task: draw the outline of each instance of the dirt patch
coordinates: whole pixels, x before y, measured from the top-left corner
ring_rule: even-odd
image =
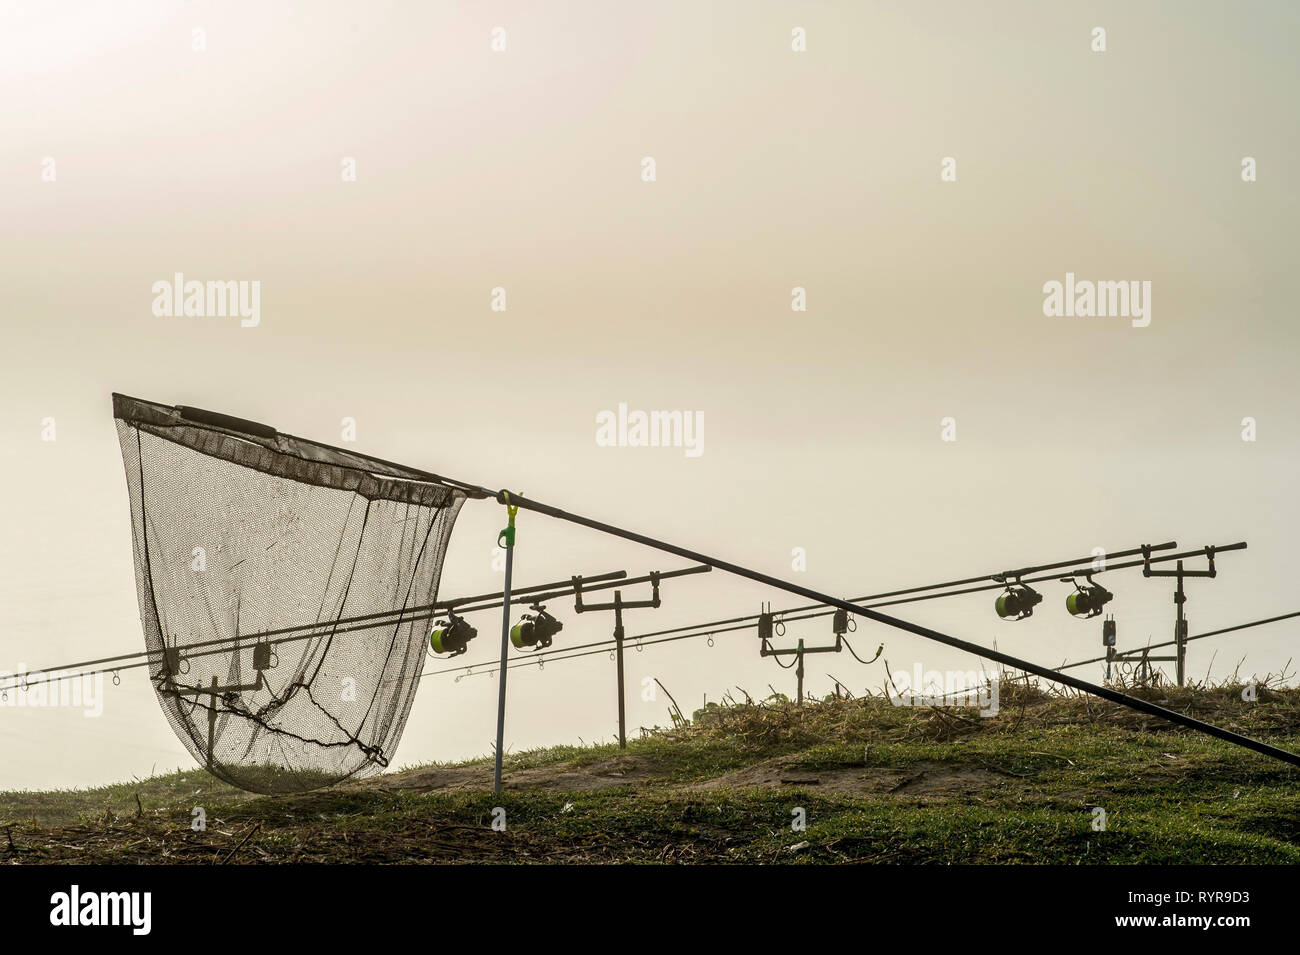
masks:
[[[929,762],[922,762],[909,767],[836,767],[812,770],[799,767],[795,760],[778,759],[768,761],[700,783],[678,788],[708,791],[722,789],[768,788],[806,789],[840,794],[863,795],[890,793],[913,796],[949,796],[981,791],[1001,780],[1000,774],[978,766]]]
[[[568,792],[583,792],[645,783],[652,777],[653,769],[646,761],[633,756],[622,756],[579,766],[566,762],[543,766],[509,770],[504,773],[503,788],[507,790],[535,789],[540,788]],[[428,767],[382,776],[356,784],[362,788],[387,792],[410,791],[419,792],[481,790],[492,788],[494,771],[490,764],[462,767]]]
[[[984,790],[1005,778],[999,774],[979,766],[954,764],[923,763],[918,765],[889,791],[893,793],[905,795],[940,796],[965,794]]]
[[[701,782],[668,785],[655,777],[653,764],[633,756],[622,756],[578,766],[571,762],[507,771],[503,783],[506,790],[544,789],[563,792],[587,792],[634,785],[660,788],[679,792],[761,788],[788,789],[806,788],[831,793],[855,795],[896,794],[908,796],[941,797],[981,791],[1006,778],[995,770],[976,765],[925,761],[905,767],[837,767],[814,769],[801,768],[793,757],[772,759]],[[355,784],[363,789],[390,792],[484,791],[493,785],[492,766],[429,767],[378,777]]]
[[[491,768],[475,767],[427,767],[384,775],[352,784],[349,788],[395,792],[455,791],[491,787],[493,780]]]

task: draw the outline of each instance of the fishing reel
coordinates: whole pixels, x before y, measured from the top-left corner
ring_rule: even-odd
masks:
[[[1100,585],[1094,583],[1089,574],[1083,584],[1072,577],[1061,578],[1062,582],[1073,583],[1076,589],[1066,597],[1066,609],[1072,615],[1080,619],[1087,619],[1100,615],[1105,604],[1113,598],[1113,594]]]
[[[448,621],[436,621],[429,637],[431,650],[436,654],[444,654],[450,656],[461,655],[467,651],[469,641],[477,635],[477,630],[462,617],[458,616],[453,611],[448,611]]]
[[[1032,615],[1034,607],[1043,600],[1042,595],[1028,586],[1017,581],[1006,585],[1006,590],[995,599],[995,611],[1000,618],[1012,621],[1024,619]]]
[[[529,647],[541,650],[551,646],[554,636],[562,629],[563,624],[547,612],[542,605],[534,604],[531,609],[536,612],[532,614],[524,614],[519,622],[510,629],[510,639],[516,650]]]

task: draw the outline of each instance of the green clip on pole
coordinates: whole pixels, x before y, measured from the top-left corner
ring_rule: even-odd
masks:
[[[510,504],[509,493],[502,492],[508,513],[508,526],[498,534],[497,546],[506,548],[506,556],[502,619],[502,632],[499,673],[499,691],[494,782],[494,794],[500,795],[502,787],[502,771],[506,693],[510,621],[510,595],[512,574],[513,551],[515,540],[515,523],[518,506]]]

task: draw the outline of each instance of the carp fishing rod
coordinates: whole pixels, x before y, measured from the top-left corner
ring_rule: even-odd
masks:
[[[272,647],[301,641],[346,634],[437,617],[451,609],[460,615],[502,608],[504,591],[490,594],[459,598],[382,614],[371,614],[313,625],[290,627],[190,643],[178,657],[178,662],[226,653],[241,646],[253,649],[260,642]],[[149,666],[159,657],[166,659],[172,648],[148,650],[41,670],[32,670],[0,677],[11,681],[0,686],[0,693],[102,673],[115,673]],[[711,568],[703,565],[627,578],[626,570],[591,576],[574,576],[559,590],[553,589],[567,582],[561,581],[510,590],[511,597],[525,596],[532,605],[582,593],[601,591],[706,572]],[[129,660],[135,662],[112,666],[103,665]],[[292,634],[274,639],[263,639],[277,634]],[[396,619],[373,620],[377,615]]]
[[[337,619],[314,624],[292,626],[195,642],[186,648],[218,648],[202,653],[183,653],[185,659],[229,651],[231,645],[247,641],[265,641],[273,645],[384,627],[437,616],[448,610],[469,613],[499,608],[505,592],[499,592],[454,598],[414,607]],[[2,678],[11,681],[0,688],[6,690],[98,673],[111,672],[148,666],[155,657],[164,657],[167,651],[161,650],[146,650],[9,675]],[[572,595],[576,586],[588,591],[599,591],[650,580],[649,576],[627,580],[626,570],[589,576],[572,576],[567,579],[510,590],[512,597],[528,597],[534,602]],[[666,572],[660,576],[676,576],[679,572]],[[279,639],[267,639],[286,634],[293,634]],[[129,664],[124,661],[142,661]],[[125,665],[107,666],[116,663]]]
[[[626,578],[626,571],[621,571],[596,577],[573,577],[570,587],[537,595],[536,590],[557,586],[553,584],[508,591],[512,597],[521,593],[530,596],[533,605],[564,597],[628,586],[708,572],[712,568],[703,565],[669,571],[657,572],[634,578]],[[416,614],[409,614],[402,620],[385,622],[380,624],[366,623],[350,627],[342,627],[327,634],[300,634],[265,642],[272,646],[316,638],[365,630],[393,623],[401,623],[440,616],[442,611],[429,611]],[[494,602],[465,607],[457,605],[458,615],[502,608],[505,604],[503,591]],[[186,660],[226,653],[230,648],[221,646],[196,653],[185,652],[181,657]],[[219,641],[207,641],[189,646],[199,647]],[[222,638],[223,643],[234,638]],[[593,581],[607,581],[589,585]],[[136,667],[148,664],[140,662]],[[239,639],[250,639],[246,636]]]
[[[859,602],[903,594],[922,594],[902,599],[869,603],[870,608],[942,598],[999,589],[1005,586],[1004,582],[961,590],[927,593],[923,591],[974,581],[982,581],[1004,576],[1009,580],[1017,578],[1016,573],[1031,573],[1056,568],[1076,566],[1089,558],[1040,565],[1017,572],[1013,571],[940,584],[916,587],[850,599]],[[639,642],[651,638],[687,632],[688,637],[708,636],[748,630],[765,614],[753,614],[643,633],[627,638]],[[824,617],[839,612],[835,610],[817,610],[808,614],[801,611],[824,607],[823,603],[770,611],[775,622],[783,624]],[[1141,560],[1123,563],[1109,564],[1098,570],[1077,570],[1068,576],[1081,577],[1145,565],[1148,561]],[[1119,557],[1162,550],[1177,546],[1175,541],[1156,545],[1143,545],[1130,550],[1117,552],[1110,556]],[[608,645],[611,641],[599,641],[537,655],[556,662],[567,657],[557,655],[571,650]],[[423,672],[422,677],[470,670],[485,664],[469,664]],[[1204,555],[1204,548],[1150,559],[1150,563]],[[1027,583],[1058,580],[1057,573],[1040,577],[1032,577],[1018,582]],[[1215,552],[1244,549],[1244,542],[1215,548]],[[668,641],[655,640],[644,645]]]
[[[1289,613],[1253,621],[1195,635],[1184,637],[1183,643],[1234,632],[1283,620],[1300,617],[1300,611]],[[1128,651],[1122,651],[1126,654],[1143,653],[1153,650],[1176,645],[1179,641],[1171,640]],[[1058,672],[1063,670],[1094,663],[1107,662],[1107,656],[1100,657],[1064,664],[1056,668]]]
[[[541,670],[548,664],[600,654],[614,652],[610,648],[616,644],[617,640],[610,639],[590,643],[574,645],[554,651],[535,653],[517,657],[508,664],[509,669],[537,665]],[[642,648],[702,637],[711,637],[726,630],[705,630],[651,639],[635,636],[626,638],[639,652]],[[455,682],[464,677],[494,673],[499,667],[499,663],[491,662],[453,667],[423,672],[421,677],[460,673]],[[874,660],[865,660],[857,655],[846,637],[842,638],[849,652],[860,664],[871,664]]]
[[[719,634],[751,630],[762,613],[649,632],[629,637],[638,650],[644,647],[702,637],[712,638]],[[535,654],[509,663],[508,668],[536,666],[541,670],[545,665],[604,653],[616,640],[603,640]],[[934,589],[1001,577],[1016,579],[1018,575],[1081,564],[1085,559],[1040,565],[1022,570],[933,585],[916,587],[853,599],[859,601],[905,594],[915,594]],[[425,671],[419,677],[457,674],[456,683],[465,676],[493,675],[499,665],[478,663]],[[790,623],[827,616],[838,611],[798,612],[823,606],[807,605],[769,612],[778,623]],[[878,607],[1001,588],[1003,582],[991,586],[924,595],[906,599],[872,603],[867,606]],[[1245,548],[1244,542],[1194,550],[1152,559],[1149,563],[1201,556],[1211,549],[1216,553]],[[1146,560],[1108,565],[1102,569],[1087,571],[1077,570],[1066,577],[1078,577],[1147,564]],[[1129,551],[1116,552],[1108,556],[1120,557],[1174,547],[1175,542],[1159,545],[1144,545]],[[1188,638],[1196,639],[1296,616],[1300,616],[1299,612]],[[844,635],[840,635],[852,657],[864,665],[876,662],[883,647],[872,660],[862,660]],[[1104,657],[1057,667],[1058,671],[1093,662],[1104,661]],[[1056,573],[1021,581],[1027,583],[1058,579]],[[1171,645],[1158,644],[1146,649]]]
[[[996,582],[985,587],[914,598],[918,600],[932,599],[936,596],[950,596],[1003,587],[1009,581],[1018,581],[1031,574],[1077,566],[1090,562],[1095,563],[1099,558],[1095,555],[1082,558],[1042,564],[951,581],[850,598],[853,602],[876,601],[934,590],[943,590],[991,581]],[[1111,567],[1108,562],[1113,559],[1142,555],[1175,548],[1178,543],[1171,541],[1160,544],[1144,545],[1111,553],[1103,552],[1101,567],[1088,571],[1076,571],[1075,575],[1082,576],[1088,573],[1101,573],[1120,566]],[[822,608],[824,604],[810,604],[774,612],[777,617]],[[721,625],[759,619],[760,613],[716,622]],[[874,605],[879,606],[911,602],[910,600],[898,600]],[[817,614],[793,619],[810,619]],[[1046,580],[1051,578],[1035,578],[1035,580]]]
[[[902,594],[914,594],[924,591],[966,583],[996,579],[1003,575],[987,575],[966,580],[906,589],[848,599],[856,603],[874,601],[866,606],[879,607],[916,602],[1000,589],[1006,586],[1006,581],[971,588],[885,601],[881,599]],[[710,629],[720,633],[746,629],[765,615],[761,613],[728,618],[695,625],[678,627],[644,633],[639,637],[652,637],[685,631]],[[835,610],[822,610],[824,603],[782,609],[770,612],[775,621],[785,623],[802,621],[831,615]],[[1101,569],[1077,570],[1066,576],[1081,577],[1143,565],[1147,561],[1135,561],[1119,564],[1108,564]],[[1132,550],[1118,552],[1111,556],[1118,557],[1176,547],[1176,541],[1157,545],[1146,545]],[[1151,559],[1150,563],[1201,556],[1205,551],[1201,549]],[[1075,561],[1068,561],[1031,568],[1027,573],[1062,567],[1077,566],[1089,558]],[[1031,577],[1020,582],[1029,583],[1058,580],[1058,573],[1039,577]],[[1247,545],[1241,543],[1215,548],[1216,552],[1241,549]],[[1007,580],[1021,580],[1012,572],[1008,572]],[[735,628],[727,625],[744,624]],[[815,612],[801,613],[810,610]]]
[[[456,611],[459,615],[501,608],[502,591],[454,598],[406,608],[218,638],[187,645],[187,651],[202,650],[206,652],[184,652],[184,660],[227,652],[233,645],[264,640],[273,645],[372,629],[439,616],[444,611]],[[855,602],[912,594],[921,595],[869,604],[878,607],[1000,589],[1006,580],[1022,580],[1021,575],[1083,564],[1090,557],[1029,566],[1020,569],[851,598]],[[157,657],[165,657],[166,649],[157,651],[147,650],[12,674],[4,690],[147,666]],[[597,575],[582,576],[510,590],[512,599],[529,596],[534,604],[574,595],[576,586],[593,592],[648,582],[649,575],[627,581],[625,570]],[[691,631],[691,637],[748,630],[761,613],[643,633],[631,638],[637,640]],[[833,610],[803,613],[826,605],[810,604],[771,612],[781,624],[828,616]],[[1173,541],[1108,553],[1107,560],[1164,550],[1177,546]],[[1097,570],[1075,571],[1075,577],[1143,565],[1143,560],[1119,564],[1108,564]],[[554,653],[604,646],[614,641],[601,641],[538,655],[553,661],[569,658]],[[1000,582],[959,591],[924,592],[990,580]],[[467,671],[482,663],[427,671],[419,676]],[[1200,555],[1200,550],[1153,558],[1152,563]],[[1055,579],[1055,574],[1021,581],[1027,583]],[[1235,549],[1243,545],[1228,545],[1216,548],[1217,552]],[[678,571],[660,573],[660,578],[678,576]],[[1074,666],[1095,661],[1082,661]]]

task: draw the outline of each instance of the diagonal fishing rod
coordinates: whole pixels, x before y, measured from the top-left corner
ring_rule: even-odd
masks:
[[[509,502],[524,509],[591,529],[700,563],[706,563],[731,574],[823,604],[834,607],[977,656],[983,657],[1118,704],[1263,754],[1295,766],[1300,766],[1300,755],[1149,702],[1005,653],[882,613],[851,601],[836,598],[807,587],[630,530],[576,514],[511,492],[500,491],[495,498],[501,503]]]
[[[339,454],[402,470],[413,478],[460,488],[468,496],[492,499],[503,505],[518,507],[668,553],[733,574],[816,603],[831,606],[977,656],[983,657],[1147,714],[1266,755],[1292,765],[1300,766],[1299,755],[1137,698],[965,640],[776,577],[608,523],[589,518],[504,490],[493,491],[484,486],[448,479],[434,473],[394,464],[381,459],[311,442]],[[232,433],[244,441],[252,434],[277,434],[274,428],[201,410],[181,408],[181,415]]]
[[[1183,643],[1234,632],[1278,621],[1300,617],[1300,611],[1262,619],[1186,637]],[[1099,657],[1065,664],[1055,669],[1059,671],[1089,664],[1108,661],[1106,656]],[[1122,651],[1127,654],[1143,652],[1175,645],[1178,641],[1172,640],[1150,645],[1133,651]]]

